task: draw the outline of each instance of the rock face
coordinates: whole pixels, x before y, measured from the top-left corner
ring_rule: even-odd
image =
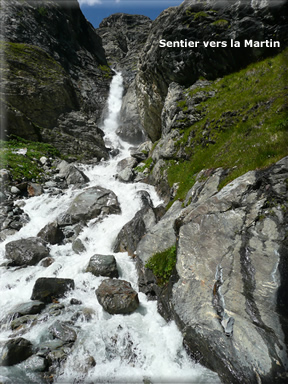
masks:
[[[5,247],[5,252],[6,250],[5,257],[10,261],[10,265],[17,266],[21,266],[34,265],[44,258],[49,256],[49,250],[45,241],[39,238],[35,237],[30,238],[17,240],[7,243]]]
[[[72,279],[56,278],[43,278],[45,277],[37,279],[33,288],[32,297],[31,295],[31,300],[39,300],[45,303],[52,303],[53,299],[57,299],[63,297],[68,290],[74,289],[74,282]]]
[[[99,302],[104,309],[106,311],[110,314],[128,314],[133,312],[137,309],[139,305],[139,301],[137,292],[132,288],[130,283],[123,280],[119,280],[109,279],[103,281],[97,289],[96,291],[96,295]]]
[[[138,244],[142,238],[148,231],[152,227],[156,224],[157,220],[157,215],[154,209],[149,195],[143,191],[142,194],[143,208],[136,213],[133,219],[126,223],[119,233],[115,241],[114,248],[114,252],[127,252],[130,256],[134,255]]]
[[[180,6],[166,9],[153,23],[146,42],[139,59],[139,71],[136,78],[136,87],[138,99],[138,108],[144,129],[153,142],[161,137],[161,113],[169,84],[175,82],[186,87],[190,86],[201,77],[209,80],[218,78],[231,72],[238,70],[261,57],[272,54],[273,48],[245,48],[243,43],[245,39],[262,41],[268,39],[281,40],[282,44],[287,45],[287,23],[284,15],[287,14],[287,2],[274,2],[216,1],[201,2],[189,0],[185,0]],[[200,41],[198,48],[162,48],[158,46],[161,39],[168,41]],[[228,41],[227,47],[223,48],[209,47],[205,48],[202,42],[211,40],[220,41]],[[231,39],[240,41],[242,47],[235,49],[229,45]]]
[[[219,171],[207,179],[203,194],[199,193],[199,182],[189,192],[189,204],[173,217],[170,225],[174,228],[174,235],[177,240],[177,254],[176,275],[172,276],[169,284],[163,288],[155,287],[158,297],[158,309],[167,320],[173,318],[182,330],[185,344],[193,356],[211,369],[217,371],[224,383],[282,382],[280,377],[287,368],[288,360],[286,346],[287,332],[287,234],[284,230],[287,225],[287,192],[288,158],[284,158],[275,165],[266,170],[249,172],[233,181],[218,192]],[[143,246],[143,252],[136,252],[144,265],[147,260],[149,249]],[[140,251],[147,236],[147,242],[153,234],[153,228],[138,245]],[[151,277],[148,273],[146,279],[151,292]],[[159,227],[160,221],[155,227]]]
[[[86,20],[81,12],[77,1],[70,1],[68,6],[59,1],[34,2],[26,1],[24,7],[22,1],[15,0],[9,1],[4,0],[2,5],[1,12],[1,24],[5,26],[5,41],[4,48],[6,63],[2,73],[5,84],[6,133],[18,135],[27,139],[44,141],[54,144],[62,153],[73,157],[96,158],[107,157],[107,150],[102,139],[103,135],[95,123],[100,118],[107,98],[112,72],[108,66],[100,38],[92,27]]]

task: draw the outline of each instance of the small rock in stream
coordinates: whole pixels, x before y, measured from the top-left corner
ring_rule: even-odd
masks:
[[[128,314],[134,312],[138,308],[139,304],[139,300],[137,292],[132,288],[130,283],[124,280],[106,279],[108,280],[104,280],[96,290],[96,294],[98,301],[103,308],[110,314]]]

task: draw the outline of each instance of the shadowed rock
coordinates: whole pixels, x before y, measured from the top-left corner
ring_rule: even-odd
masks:
[[[74,289],[74,282],[72,279],[58,278],[47,278],[43,277],[37,279],[34,286],[31,298],[31,300],[40,300],[46,303],[51,303],[55,299],[63,297],[68,290]]]
[[[47,247],[47,243],[43,240],[39,238],[35,237],[29,237],[31,238],[17,240],[7,243],[5,247],[5,252],[6,250],[5,257],[10,260],[11,260],[10,265],[15,266],[20,266],[35,265],[44,258],[49,256],[49,248]]]

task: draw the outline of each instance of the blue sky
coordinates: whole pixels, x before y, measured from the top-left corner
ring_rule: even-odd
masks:
[[[183,0],[78,0],[82,11],[87,20],[96,28],[98,27],[100,22],[106,17],[114,13],[122,12],[122,13],[146,15],[147,16],[154,20],[163,10],[171,6],[175,6],[181,4]]]

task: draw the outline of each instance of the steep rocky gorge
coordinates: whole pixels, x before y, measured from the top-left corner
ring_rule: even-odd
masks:
[[[113,246],[113,252],[127,252],[136,262],[139,278],[139,289],[151,300],[158,299],[158,310],[167,321],[175,320],[182,333],[184,345],[192,358],[218,373],[223,383],[286,383],[288,367],[287,344],[287,273],[288,269],[287,218],[287,192],[288,170],[287,145],[287,28],[287,3],[283,1],[201,2],[185,0],[180,6],[167,9],[153,22],[145,16],[117,14],[104,19],[96,33],[85,20],[77,6],[60,8],[56,1],[48,1],[46,6],[27,1],[28,6],[19,8],[14,0],[6,4],[7,32],[5,50],[9,71],[5,91],[8,126],[12,133],[25,138],[50,142],[73,160],[77,154],[84,160],[108,158],[101,131],[96,124],[103,110],[112,73],[109,67],[122,71],[124,79],[124,94],[118,134],[132,145],[147,140],[118,164],[116,177],[125,184],[141,181],[154,185],[164,201],[164,205],[154,207],[148,193],[141,193],[142,208],[120,231]],[[91,218],[120,212],[116,193],[96,187],[80,193],[63,215],[40,231],[36,237],[51,244],[71,243],[73,252],[80,255],[86,250],[78,236]],[[53,182],[54,193],[61,193],[68,185],[85,186],[89,180],[77,165],[58,161]],[[159,39],[203,41],[240,41],[242,48],[159,48]],[[46,249],[31,261],[24,260],[29,251],[24,247],[22,258],[6,250],[10,266],[50,261]],[[281,42],[281,48],[243,48],[243,40],[252,38],[258,40],[274,39]],[[15,233],[30,220],[10,201],[10,221]],[[109,259],[114,274],[115,261],[111,254],[100,262],[95,254],[86,270],[106,269]],[[63,325],[57,325],[61,331],[75,341],[74,333]],[[8,229],[3,225],[0,237],[5,238]],[[19,14],[13,23],[10,12]],[[41,98],[44,88],[49,98]],[[132,305],[133,311],[138,305],[138,298]],[[41,34],[31,33],[39,27]],[[27,58],[33,58],[33,67]],[[48,190],[49,180],[44,186]]]

